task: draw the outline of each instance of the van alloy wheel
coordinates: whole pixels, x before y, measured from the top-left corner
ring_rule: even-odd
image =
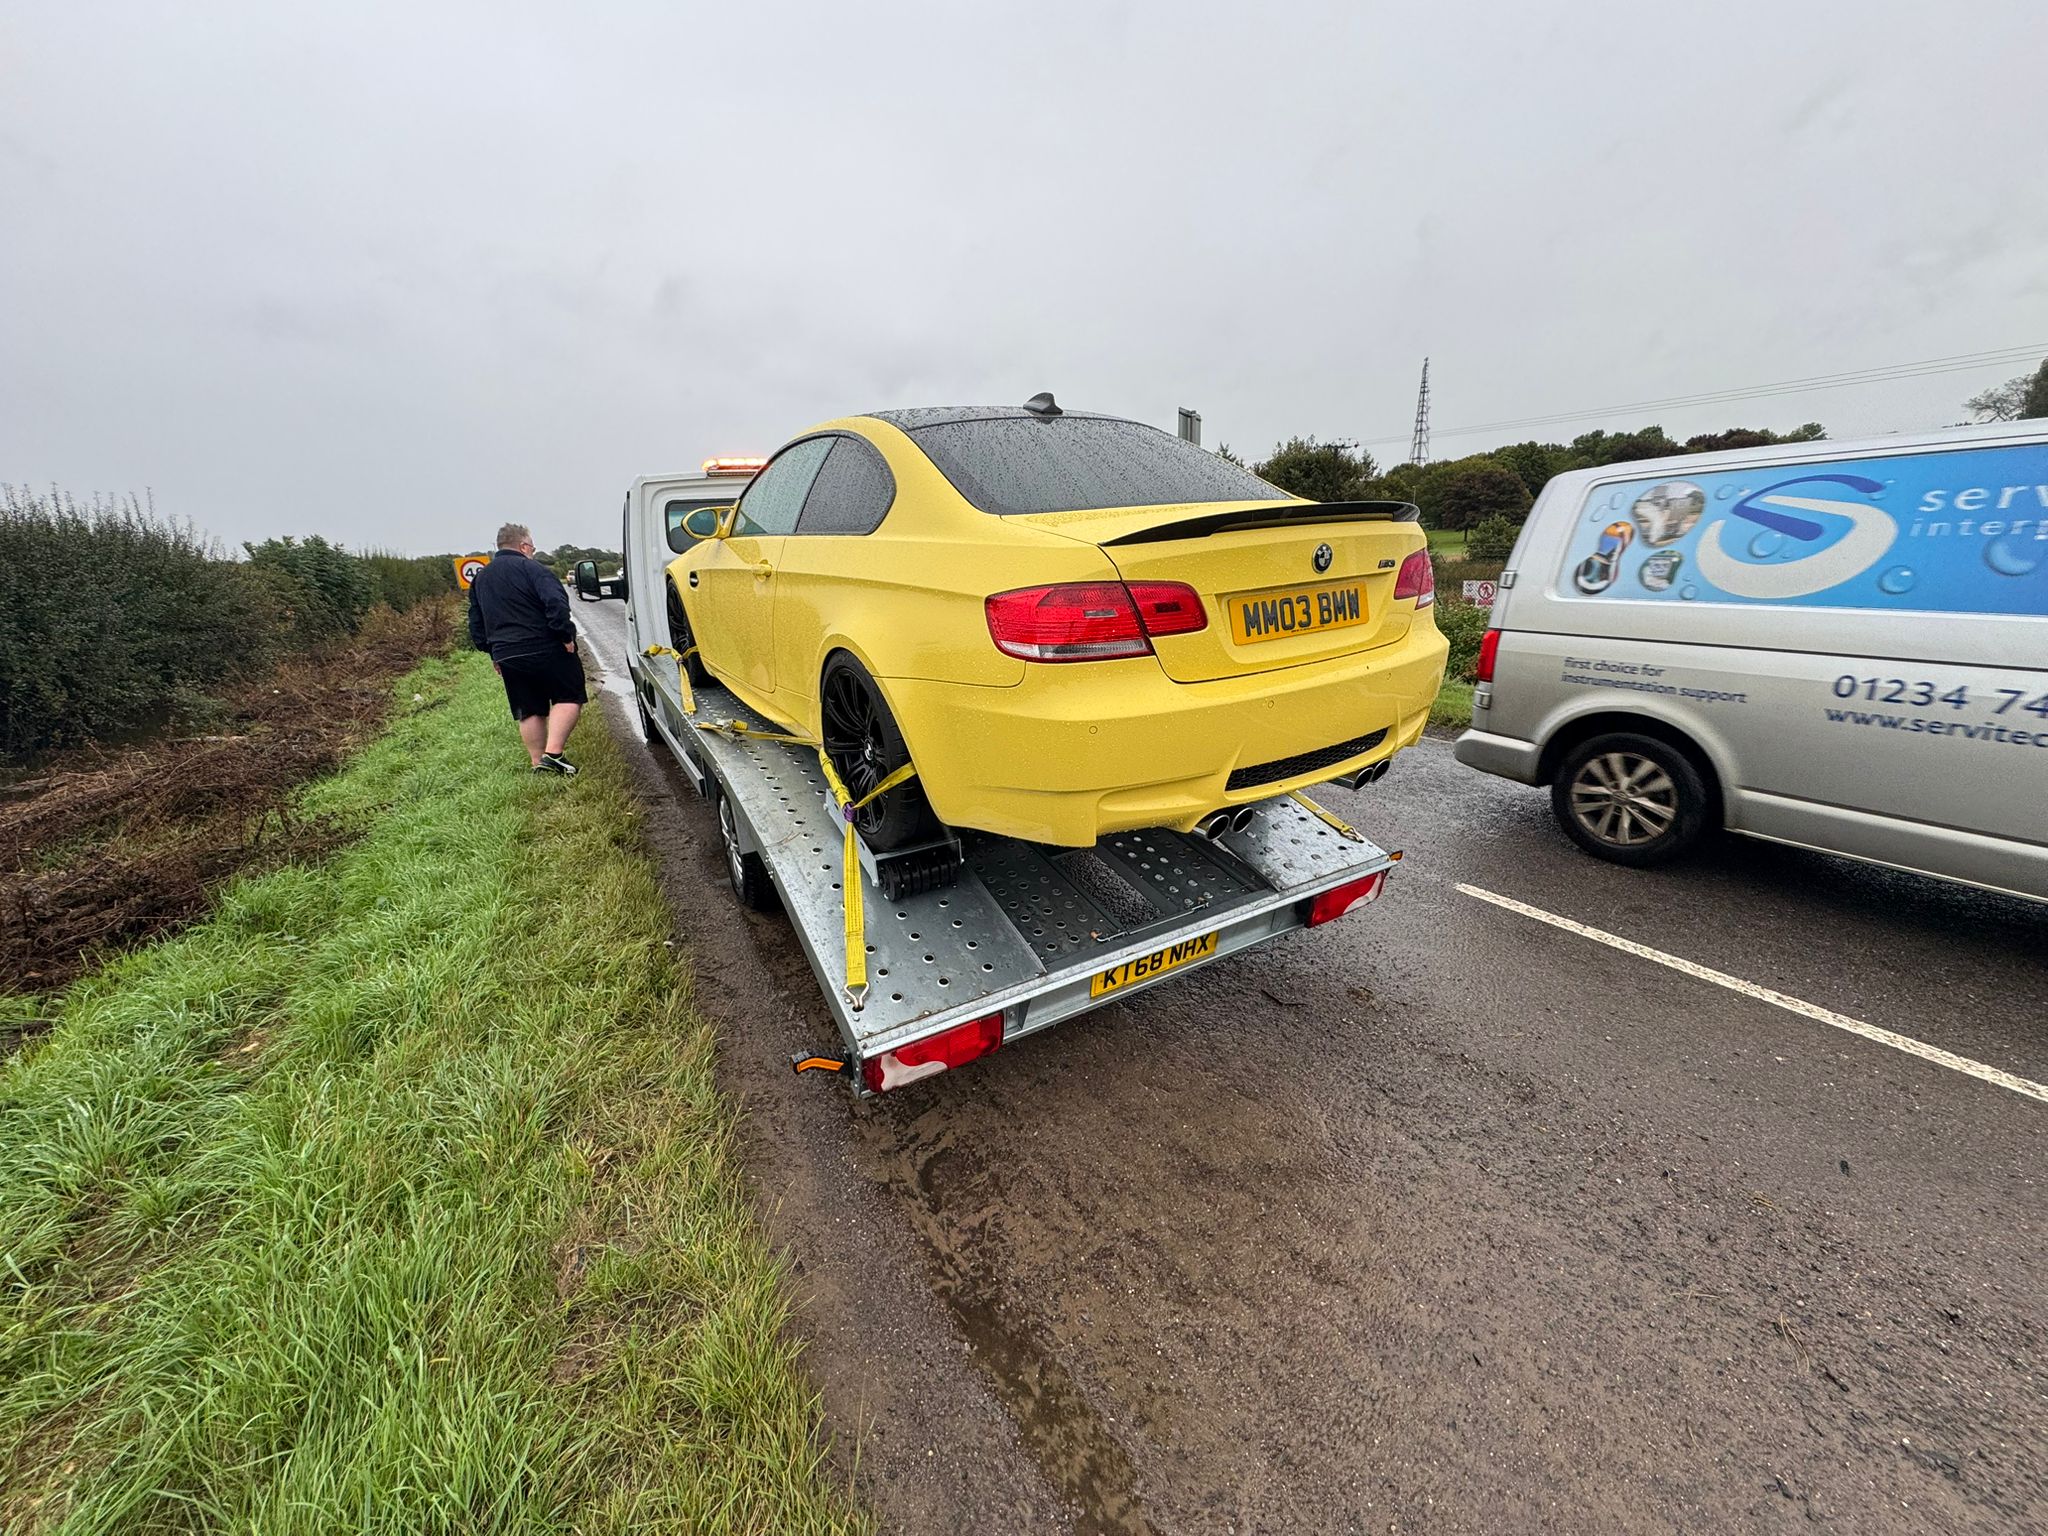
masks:
[[[1670,774],[1651,758],[1626,751],[1611,751],[1588,760],[1571,783],[1571,813],[1590,834],[1601,841],[1625,847],[1648,843],[1667,832],[1678,815],[1678,789]]]
[[[1585,851],[1610,861],[1640,867],[1662,863],[1691,847],[1718,819],[1718,804],[1704,755],[1689,744],[1638,731],[1616,731],[1595,736],[1572,747],[1557,766],[1550,785],[1553,810],[1564,832]]]

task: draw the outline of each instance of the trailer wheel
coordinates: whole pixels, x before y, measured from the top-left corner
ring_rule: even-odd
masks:
[[[696,641],[679,591],[672,579],[667,584],[667,613],[671,647],[680,652],[690,652]],[[683,665],[687,677],[693,688],[709,686],[713,679],[700,654],[689,654]]]
[[[1584,851],[1623,865],[1647,867],[1674,859],[1696,842],[1706,827],[1710,797],[1699,768],[1685,751],[1653,736],[1621,731],[1593,737],[1572,750],[1560,766],[1552,785],[1553,811],[1565,831]]]
[[[652,748],[657,747],[660,741],[653,714],[649,710],[643,686],[635,686],[634,693],[637,713],[646,743]]]
[[[774,912],[778,906],[778,900],[760,854],[742,852],[737,830],[735,815],[728,796],[721,792],[717,798],[717,816],[730,879],[734,892],[745,907],[758,912]]]
[[[821,737],[825,750],[848,793],[856,801],[871,791],[890,773],[910,761],[910,752],[876,684],[853,657],[840,652],[831,658],[824,669],[820,693]],[[855,825],[871,849],[888,851],[929,835],[936,824],[921,786],[914,780],[888,792],[855,814]]]

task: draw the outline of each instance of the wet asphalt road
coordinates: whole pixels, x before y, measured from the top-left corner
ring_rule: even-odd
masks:
[[[725,1086],[748,1102],[747,1141],[763,1219],[794,1265],[814,1371],[846,1464],[891,1529],[1146,1531],[2037,1531],[2048,1527],[2048,1193],[2042,1185],[2048,1105],[1477,900],[1460,883],[1508,896],[2037,1082],[2048,1081],[2048,909],[1739,839],[1665,872],[1624,872],[1577,854],[1553,826],[1544,795],[1468,772],[1435,740],[1403,756],[1383,785],[1327,803],[1405,859],[1381,901],[1333,925],[1209,967],[870,1106],[786,1073],[789,1051],[837,1044],[809,973],[780,918],[742,916],[725,890],[712,819],[671,768],[645,760],[646,825],[708,1008],[723,1022]],[[619,606],[578,605],[600,659],[622,670]]]

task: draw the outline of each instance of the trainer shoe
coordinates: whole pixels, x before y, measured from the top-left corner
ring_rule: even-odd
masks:
[[[533,771],[537,773],[548,773],[566,776],[575,776],[579,770],[560,753],[544,755]]]

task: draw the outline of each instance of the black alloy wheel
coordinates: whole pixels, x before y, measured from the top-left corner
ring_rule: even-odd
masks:
[[[689,652],[696,641],[679,591],[672,579],[667,585],[667,613],[670,645],[679,652]],[[709,686],[713,679],[700,654],[691,654],[683,665],[686,675],[693,688]]]
[[[820,704],[822,744],[851,799],[859,802],[890,774],[910,760],[908,749],[873,680],[849,656],[837,655],[828,663],[821,684]],[[934,824],[923,791],[914,779],[854,812],[854,825],[871,848],[886,852],[928,835]]]

